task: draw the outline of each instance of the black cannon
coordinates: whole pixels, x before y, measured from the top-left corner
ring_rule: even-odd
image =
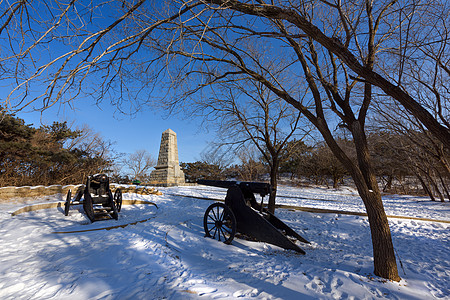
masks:
[[[84,211],[91,222],[109,217],[117,220],[122,204],[122,193],[120,189],[115,190],[114,197],[110,188],[108,175],[104,174],[95,174],[87,177],[86,184],[83,189],[79,189],[74,199],[72,201],[72,191],[68,190],[64,212],[67,217],[71,205],[75,205],[82,204]],[[83,196],[84,200],[81,199]]]
[[[205,236],[214,238],[224,242],[230,244],[237,232],[256,240],[266,242],[287,249],[294,250],[304,255],[305,251],[295,244],[293,240],[297,240],[304,243],[310,243],[302,237],[269,211],[263,207],[263,203],[258,204],[254,194],[259,194],[262,198],[272,192],[271,184],[255,182],[222,181],[212,180],[198,180],[199,184],[223,188],[227,188],[227,194],[225,200],[225,204],[218,202],[213,204],[208,207],[205,213],[203,222],[205,232]]]

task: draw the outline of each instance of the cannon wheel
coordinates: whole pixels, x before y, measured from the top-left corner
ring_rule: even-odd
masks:
[[[114,196],[114,201],[116,205],[118,213],[119,212],[121,211],[122,203],[122,193],[120,189],[119,188],[115,191]]]
[[[67,195],[65,204],[65,208],[64,210],[65,216],[68,216],[70,207],[71,197],[71,189],[69,189]]]
[[[116,205],[115,204],[114,198],[112,194],[111,190],[108,191],[109,199],[109,204],[112,210],[112,212],[111,216],[116,220],[118,220],[118,210]]]
[[[82,198],[83,192],[82,190],[79,190],[76,195],[75,199],[73,200],[76,202],[80,202],[81,198]]]
[[[233,213],[229,207],[222,203],[214,203],[208,207],[204,215],[204,219],[203,221],[205,233],[205,237],[210,237],[219,241],[222,241],[227,244],[231,244],[236,232],[236,219]]]
[[[91,196],[88,192],[85,192],[84,195],[83,208],[87,216],[91,222],[94,222],[95,220],[93,204],[93,200]]]

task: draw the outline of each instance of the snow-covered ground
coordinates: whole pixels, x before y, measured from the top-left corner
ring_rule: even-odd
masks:
[[[124,199],[138,199],[151,201],[159,205],[124,205],[118,219],[90,223],[79,207],[72,207],[69,216],[65,217],[61,208],[44,209],[12,216],[11,213],[25,206],[62,200],[60,195],[0,204],[0,299],[228,299],[232,298],[289,299],[450,299],[450,240],[449,235],[450,223],[389,218],[399,268],[400,282],[390,282],[374,276],[370,232],[366,217],[342,214],[322,214],[283,209],[277,209],[277,216],[310,241],[312,245],[298,244],[307,252],[304,256],[269,244],[237,239],[230,246],[204,236],[202,224],[203,214],[212,201],[183,197],[179,195],[224,199],[225,190],[202,186],[162,188],[163,196],[150,195],[124,194]],[[347,188],[338,189],[280,187],[277,203],[300,206],[363,212],[362,202],[354,190]],[[431,202],[423,198],[407,196],[385,196],[383,200],[388,215],[404,216],[450,221],[450,203]],[[54,233],[102,228],[136,222],[136,224],[113,229],[71,233]]]

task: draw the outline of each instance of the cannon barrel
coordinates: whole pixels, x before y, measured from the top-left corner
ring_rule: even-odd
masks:
[[[231,181],[209,180],[202,180],[204,179],[196,181],[199,184],[217,187],[225,188],[227,189],[233,186],[237,186],[241,188],[241,189],[245,189],[263,196],[270,194],[273,190],[270,184],[266,183],[258,182],[249,182]]]
[[[237,181],[227,181],[213,180],[209,180],[201,179],[197,181],[198,184],[217,187],[223,188],[227,188],[227,189],[233,186],[237,185]]]

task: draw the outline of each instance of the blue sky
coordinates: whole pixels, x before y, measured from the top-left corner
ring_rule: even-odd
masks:
[[[31,113],[21,112],[16,115],[24,120],[28,124],[32,123],[36,127],[42,125],[50,125],[55,121],[67,121],[73,128],[87,124],[96,132],[100,133],[104,139],[115,143],[114,148],[119,153],[131,153],[144,148],[157,160],[162,132],[169,128],[177,133],[179,160],[183,162],[193,162],[201,159],[201,153],[215,137],[213,133],[207,133],[199,127],[202,120],[190,119],[185,119],[175,116],[167,119],[156,113],[148,107],[132,117],[115,113],[115,108],[109,104],[115,100],[116,93],[127,100],[134,96],[144,96],[143,103],[147,100],[146,91],[152,96],[147,98],[154,100],[166,95],[164,84],[166,79],[170,81],[171,77],[162,75],[156,79],[161,80],[161,88],[158,81],[152,81],[154,74],[150,71],[148,76],[134,72],[142,72],[141,68],[135,69],[136,63],[151,61],[152,55],[159,55],[151,52],[147,53],[143,50],[134,56],[129,65],[120,72],[132,72],[131,76],[117,77],[116,81],[108,82],[101,86],[103,80],[115,75],[101,68],[78,83],[85,74],[80,71],[72,86],[65,86],[64,80],[70,72],[71,67],[78,66],[79,60],[83,60],[84,56],[76,56],[70,62],[54,59],[77,45],[78,39],[66,39],[66,35],[78,33],[77,25],[84,24],[80,18],[80,24],[75,22],[71,28],[65,29],[61,27],[53,33],[58,37],[60,33],[65,39],[53,39],[51,35],[47,36],[45,42],[31,51],[29,57],[23,60],[25,67],[20,75],[26,77],[36,73],[41,75],[24,85],[11,97],[10,101],[17,101],[21,104],[13,103],[12,107],[23,107],[27,101],[31,101],[35,96],[37,100],[28,106],[39,109],[44,98],[45,88],[51,81],[53,75],[58,73],[61,66],[65,68],[56,86],[52,100],[60,88],[69,94],[62,97],[59,103],[69,101],[69,97],[75,97],[73,104],[78,110],[71,110],[67,105],[58,108],[58,104],[42,113],[37,112]],[[110,3],[103,6],[96,16],[95,22],[88,21],[90,14],[85,15],[87,29],[94,31],[111,23],[117,17],[115,8]],[[22,50],[23,46],[20,39],[15,40],[12,46],[13,50],[8,50],[10,39],[0,39],[0,46],[7,50],[6,55],[11,55]],[[16,83],[9,78],[0,82],[0,100],[4,100]],[[93,94],[101,99],[102,109],[94,105],[95,99],[86,98]],[[140,95],[132,95],[128,98],[127,89],[139,91]],[[55,60],[54,64],[45,68],[40,68],[41,63],[43,67],[46,62]],[[34,23],[29,25],[37,32],[42,29]],[[8,66],[14,71],[15,62],[12,58]],[[104,49],[99,46],[94,52],[93,56]],[[47,15],[48,5],[43,10],[43,18]],[[32,44],[33,40],[26,39],[24,43],[28,45]],[[82,93],[76,95],[78,86],[81,86]],[[106,39],[104,47],[111,40]],[[141,84],[148,81],[149,86]],[[40,9],[38,4],[35,9]],[[113,41],[115,36],[110,36]],[[194,81],[193,87],[197,88]],[[110,91],[106,88],[111,86]]]
[[[177,133],[179,158],[180,162],[192,162],[200,160],[200,153],[207,147],[208,141],[213,139],[213,134],[200,129],[201,120],[183,119],[177,116],[166,118],[148,108],[132,117],[116,113],[116,108],[109,104],[111,99],[106,98],[102,100],[101,109],[94,104],[95,100],[84,96],[80,96],[72,102],[77,109],[73,110],[66,104],[56,105],[43,112],[27,112],[28,107],[16,114],[28,124],[38,127],[42,124],[49,125],[56,121],[66,121],[70,124],[74,122],[72,129],[87,123],[95,132],[100,133],[102,137],[115,143],[114,148],[118,153],[132,153],[137,150],[145,149],[157,160],[160,142],[162,132],[169,128]],[[67,50],[64,43],[55,42],[48,50],[46,44],[35,49],[37,55],[33,55],[33,59],[38,66],[41,58],[44,64],[47,60],[53,59]],[[109,11],[109,5],[103,5],[101,11],[97,11],[96,20],[92,23],[87,23],[93,31],[96,26],[103,27],[115,20],[116,9]],[[0,100],[4,100],[15,84],[13,80],[1,78],[0,89]],[[27,92],[29,100],[42,93],[41,81],[31,82],[31,89]],[[9,47],[7,36],[3,35],[0,41],[0,47],[3,56],[13,54]],[[39,109],[40,99],[30,106]],[[33,23],[34,29],[38,32],[40,27]],[[35,71],[32,66],[28,71],[33,75]],[[22,45],[13,44],[17,51]],[[55,72],[51,67],[45,74]],[[34,6],[38,11],[40,6],[38,3]],[[15,61],[10,62],[13,71]],[[48,6],[41,13],[46,14]],[[88,83],[95,85],[95,80]],[[87,93],[89,93],[89,85],[87,84]],[[23,95],[19,93],[17,100]],[[19,43],[20,39],[14,40]],[[114,17],[111,20],[110,14]]]
[[[177,136],[179,156],[180,162],[192,162],[200,160],[200,153],[207,147],[208,143],[213,137],[213,133],[207,133],[199,127],[201,120],[185,120],[180,117],[175,116],[166,118],[149,110],[139,112],[136,116],[132,117],[115,113],[115,108],[110,105],[106,105],[106,100],[101,109],[95,105],[83,105],[83,109],[79,109],[75,111],[67,107],[53,108],[44,111],[42,115],[38,112],[21,112],[16,115],[23,119],[28,124],[32,123],[35,127],[39,127],[41,123],[45,125],[49,125],[56,121],[67,121],[69,125],[74,121],[73,127],[87,124],[96,132],[100,133],[105,140],[109,140],[116,143],[113,147],[117,152],[126,153],[132,153],[137,150],[146,149],[156,160],[158,157],[160,142],[162,132],[169,128],[176,132]]]

